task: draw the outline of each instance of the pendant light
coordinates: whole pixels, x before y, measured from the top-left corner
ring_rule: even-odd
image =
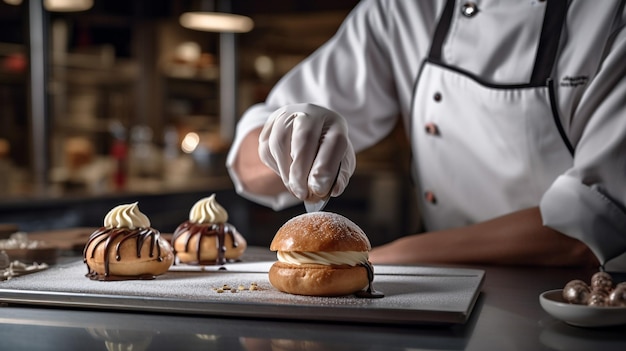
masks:
[[[76,12],[88,10],[94,6],[94,0],[43,0],[44,7],[47,11],[56,12]],[[23,0],[4,0],[5,3],[11,5],[18,6],[22,4]]]
[[[48,11],[55,12],[75,12],[84,11],[92,8],[94,4],[94,0],[44,0],[44,6]]]
[[[186,28],[200,31],[219,32],[227,32],[240,33],[249,32],[254,26],[252,19],[246,16],[232,14],[213,12],[186,12],[181,15],[179,20],[181,25]]]
[[[249,17],[230,13],[216,12],[214,2],[207,0],[199,2],[198,10],[191,11],[183,13],[179,19],[180,25],[186,28],[200,31],[215,32],[246,33],[253,29],[254,25],[253,20]]]

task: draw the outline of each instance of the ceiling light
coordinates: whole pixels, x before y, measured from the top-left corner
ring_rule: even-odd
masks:
[[[200,31],[219,32],[229,32],[240,33],[249,32],[254,27],[254,23],[252,19],[246,16],[227,13],[213,12],[188,12],[182,14],[179,20],[181,25],[186,28]]]
[[[89,9],[93,7],[94,1],[92,0],[44,0],[44,6],[48,11],[57,12],[73,12],[84,11]]]
[[[89,9],[93,7],[94,1],[92,0],[44,0],[44,6],[46,10],[54,12],[73,12],[84,11]],[[11,5],[18,6],[22,4],[23,0],[2,0],[7,4]]]

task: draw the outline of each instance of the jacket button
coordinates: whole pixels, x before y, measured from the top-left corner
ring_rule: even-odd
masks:
[[[441,93],[437,92],[433,95],[433,100],[437,102],[440,102],[442,100],[442,96]]]
[[[439,130],[436,124],[432,123],[427,123],[425,126],[425,132],[430,135],[437,136],[439,135]]]
[[[478,10],[478,9],[477,5],[473,2],[467,2],[463,4],[461,8],[461,12],[464,16],[468,17],[472,17],[477,14]]]
[[[435,204],[437,203],[437,200],[434,193],[430,191],[426,191],[425,193],[424,191],[424,198],[428,203]]]

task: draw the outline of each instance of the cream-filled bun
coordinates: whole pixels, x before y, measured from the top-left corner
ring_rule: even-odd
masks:
[[[240,258],[247,247],[247,242],[232,224],[228,223],[228,212],[217,201],[214,193],[210,196],[199,200],[191,208],[188,220],[182,223],[174,230],[172,241],[176,256],[181,263],[207,265],[216,264],[220,265]]]
[[[169,242],[161,237],[159,231],[151,227],[148,217],[139,210],[137,203],[116,206],[105,216],[104,226],[92,233],[84,249],[83,254],[84,261],[88,267],[88,277],[95,280],[144,279],[149,279],[166,272],[172,264],[174,260],[173,250]]]
[[[368,260],[368,253],[371,248],[369,240],[360,227],[345,217],[335,213],[327,212],[316,212],[299,215],[289,220],[278,230],[270,245],[270,250],[277,251],[278,261],[273,264],[269,272],[270,283],[278,290],[293,294],[315,296],[339,296],[352,294],[366,288],[373,278],[372,267]]]

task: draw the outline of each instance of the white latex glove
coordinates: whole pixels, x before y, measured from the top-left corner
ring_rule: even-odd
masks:
[[[323,198],[330,193],[334,197],[339,196],[345,189],[355,169],[356,163],[355,153],[348,136],[348,127],[344,118],[331,110],[312,104],[296,104],[285,106],[273,112],[264,126],[259,138],[259,154],[262,161],[279,175],[287,189],[299,199],[316,202]],[[338,173],[338,178],[332,190],[331,187]]]

